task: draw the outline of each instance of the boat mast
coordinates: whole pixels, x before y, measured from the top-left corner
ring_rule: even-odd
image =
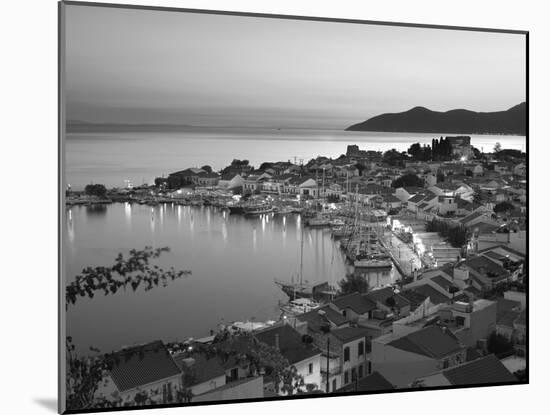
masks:
[[[361,237],[361,224],[359,218],[359,205],[358,207],[359,202],[358,185],[356,185],[356,192],[355,190],[356,198],[355,221],[355,226],[358,227],[358,236],[359,236],[356,255],[360,255]]]
[[[303,286],[303,247],[304,231],[304,227],[302,226],[301,240],[300,257],[300,286]]]

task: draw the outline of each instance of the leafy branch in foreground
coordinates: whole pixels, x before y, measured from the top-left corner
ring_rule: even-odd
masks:
[[[162,253],[171,250],[167,247],[159,248],[146,247],[142,250],[131,249],[127,258],[120,253],[115,260],[115,264],[110,267],[99,266],[95,267],[88,267],[82,270],[81,274],[77,275],[74,281],[66,286],[66,308],[70,304],[75,304],[79,297],[86,297],[93,298],[96,292],[103,291],[105,295],[114,294],[121,288],[125,289],[130,286],[134,292],[141,285],[145,286],[146,291],[160,285],[167,286],[168,282],[191,274],[191,271],[185,270],[176,271],[173,267],[166,269],[150,264],[150,260],[158,258]]]

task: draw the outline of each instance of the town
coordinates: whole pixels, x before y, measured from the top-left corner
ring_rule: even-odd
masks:
[[[135,203],[153,205],[172,203],[216,207],[237,215],[301,215],[306,226],[324,228],[336,239],[354,273],[337,277],[339,287],[326,282],[312,286],[301,280],[277,282],[289,298],[279,321],[230,323],[206,337],[175,343],[158,341],[126,348],[111,354],[108,375],[95,392],[99,398],[121,405],[133,405],[251,399],[302,394],[365,392],[452,386],[519,383],[526,377],[527,197],[527,155],[519,150],[502,149],[498,142],[493,152],[484,153],[473,147],[469,135],[433,139],[431,145],[412,144],[407,152],[362,150],[356,145],[348,145],[346,153],[335,159],[320,156],[305,163],[301,160],[266,162],[254,168],[247,160],[236,159],[218,173],[208,166],[192,167],[155,179],[155,184],[107,189],[99,184],[87,186],[85,192],[66,190],[67,204]],[[400,277],[393,285],[373,288],[364,283],[364,273],[374,269],[395,267]]]

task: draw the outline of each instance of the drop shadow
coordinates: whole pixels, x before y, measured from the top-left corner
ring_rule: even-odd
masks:
[[[37,404],[55,413],[57,413],[58,409],[57,404],[57,399],[51,398],[35,398],[34,401]]]

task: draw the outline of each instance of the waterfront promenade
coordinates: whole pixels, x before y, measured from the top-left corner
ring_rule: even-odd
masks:
[[[383,246],[386,248],[399,272],[404,278],[412,276],[413,271],[421,269],[422,265],[420,258],[418,256],[409,245],[397,238],[393,232],[389,230],[385,230],[383,234],[380,235],[380,240]]]

